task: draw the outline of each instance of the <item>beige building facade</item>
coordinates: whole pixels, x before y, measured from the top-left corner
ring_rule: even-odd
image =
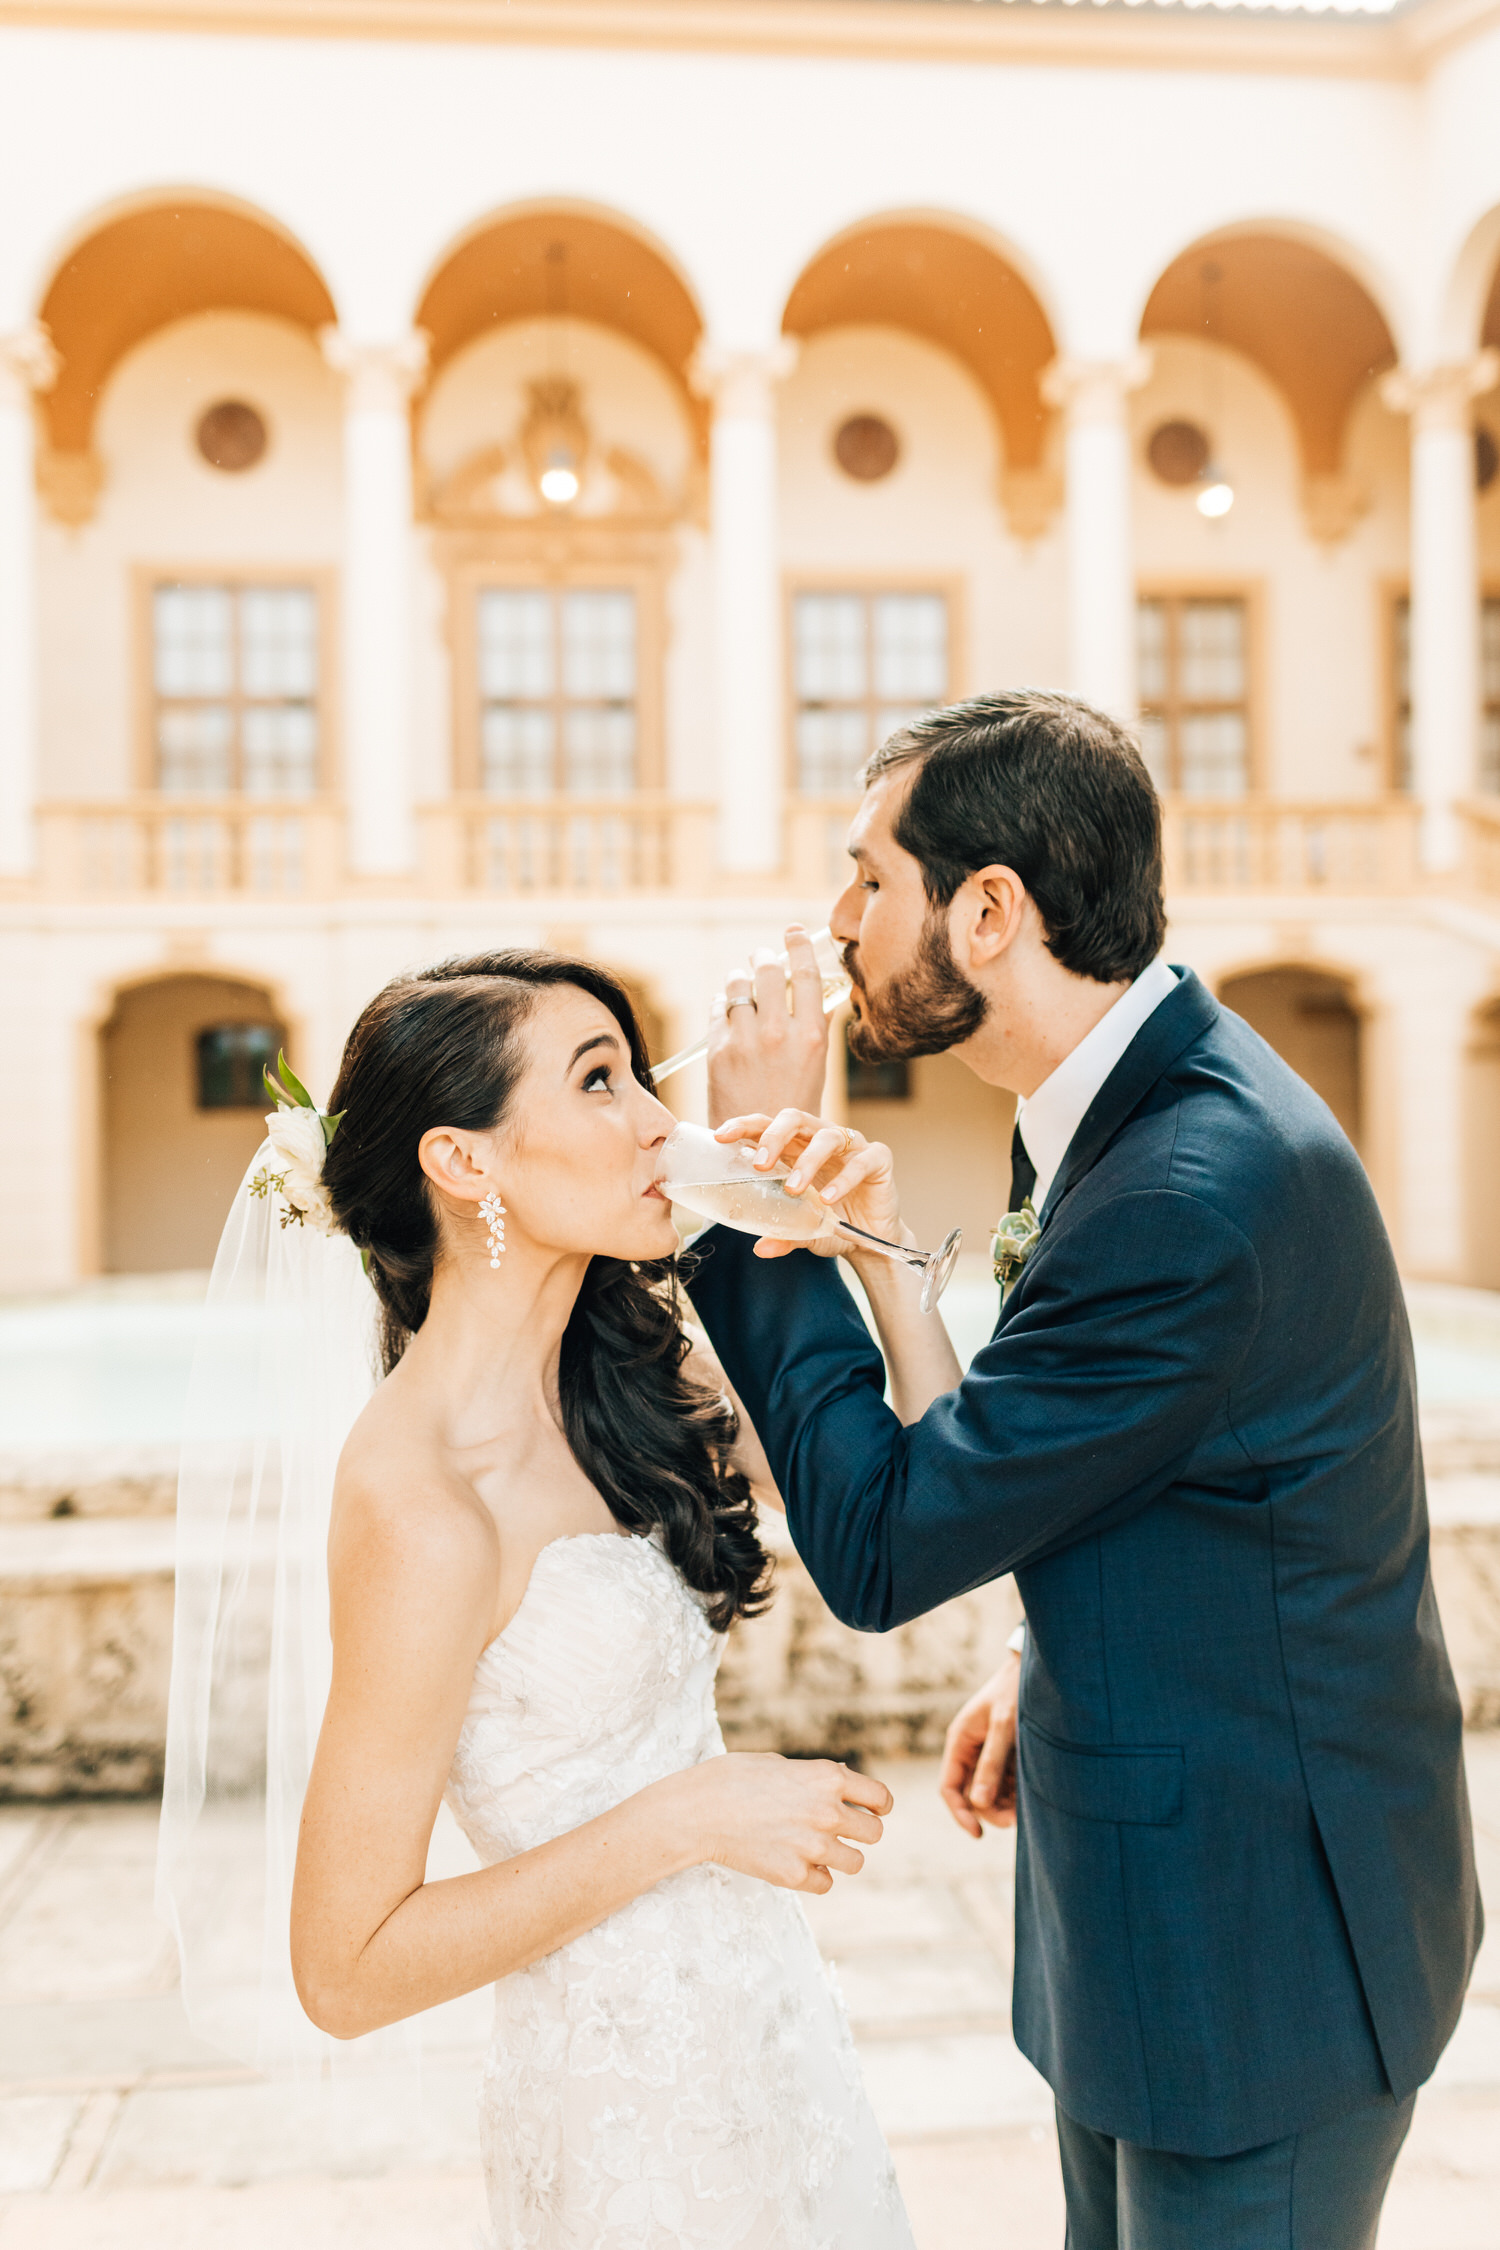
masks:
[[[1383,14],[954,0],[92,0],[0,4],[0,1052],[0,1292],[61,1288],[87,1274],[202,1265],[259,1126],[258,1062],[281,1041],[320,1093],[357,1007],[397,968],[456,951],[541,942],[588,950],[629,978],[662,1053],[695,1033],[728,966],[792,916],[826,918],[861,757],[904,714],[994,685],[1065,684],[1137,722],[1167,804],[1172,945],[1313,1081],[1358,1144],[1410,1275],[1500,1285],[1500,3],[1430,0]],[[978,1248],[1008,1180],[1008,1105],[942,1057],[899,1071],[836,1073],[830,1098],[898,1148],[918,1231],[962,1221]]]

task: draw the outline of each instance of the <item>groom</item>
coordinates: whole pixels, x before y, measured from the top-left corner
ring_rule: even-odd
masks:
[[[858,871],[832,916],[856,982],[852,1050],[868,1059],[948,1051],[1020,1098],[1012,1202],[1033,1201],[1041,1229],[968,1376],[906,1427],[883,1402],[884,1369],[836,1266],[800,1252],[770,1262],[723,1228],[703,1236],[693,1300],[775,1469],[799,1552],[836,1615],[878,1632],[1013,1569],[1029,1621],[1019,1697],[1015,2037],[1055,2092],[1072,2250],[1367,2250],[1416,2096],[1454,2028],[1480,1932],[1457,1699],[1434,1606],[1410,1342],[1392,1254],[1360,1162],[1321,1101],[1189,971],[1165,966],[1159,806],[1136,748],[1115,723],[1065,696],[1008,691],[942,711],[902,729],[872,760],[850,844]],[[756,1008],[732,988],[710,1063],[715,1115],[820,1106],[824,1033],[811,980],[789,1019],[780,973],[759,972]],[[1005,1670],[981,1694],[970,1735],[1008,1731]]]

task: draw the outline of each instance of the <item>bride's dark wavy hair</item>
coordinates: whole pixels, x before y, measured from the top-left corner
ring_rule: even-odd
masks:
[[[543,990],[575,986],[607,1007],[625,1034],[636,1079],[650,1084],[648,1051],[625,987],[597,964],[549,952],[514,950],[453,959],[392,982],[367,1005],[350,1033],[328,1109],[344,1115],[322,1171],[339,1225],[362,1250],[381,1306],[381,1354],[388,1374],[427,1315],[440,1241],[438,1204],[417,1159],[420,1137],[435,1125],[491,1131],[503,1123],[526,1069],[523,1030]],[[559,1373],[562,1426],[573,1455],[623,1528],[636,1534],[659,1530],[666,1553],[685,1581],[705,1598],[706,1616],[717,1631],[765,1606],[770,1564],[758,1537],[749,1482],[731,1463],[738,1423],[721,1396],[690,1373],[675,1257],[639,1264],[600,1255],[592,1258],[562,1340]]]

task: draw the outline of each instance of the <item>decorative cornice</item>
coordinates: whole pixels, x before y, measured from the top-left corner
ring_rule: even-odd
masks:
[[[1365,481],[1345,470],[1306,475],[1303,480],[1301,497],[1304,522],[1311,537],[1320,544],[1332,546],[1343,542],[1372,505],[1372,494]]]
[[[716,415],[768,417],[773,411],[775,388],[795,370],[800,356],[800,338],[782,335],[767,347],[739,349],[704,341],[695,352],[688,368],[689,385],[695,395],[712,401]]]
[[[1046,404],[1063,409],[1070,425],[1122,425],[1126,421],[1129,395],[1149,381],[1154,365],[1154,353],[1150,346],[1139,346],[1120,360],[1092,360],[1064,357],[1052,361],[1041,373],[1040,388]]]
[[[1420,0],[1390,15],[1261,7],[1061,3],[1055,0],[837,0],[0,0],[0,25],[424,41],[773,52],[901,61],[1108,63],[1151,69],[1182,68],[1406,79],[1423,76],[1431,62],[1500,19],[1500,0]]]
[[[61,362],[46,325],[36,320],[21,329],[0,335],[0,391],[25,404],[34,394],[50,390],[56,381]]]
[[[1471,358],[1415,371],[1399,368],[1382,377],[1378,388],[1382,401],[1392,412],[1410,414],[1415,428],[1467,430],[1470,426],[1472,401],[1492,389],[1500,375],[1500,352],[1487,347]]]
[[[352,339],[332,324],[317,331],[317,338],[326,364],[344,379],[348,403],[354,408],[404,412],[410,399],[425,377],[432,343],[427,331],[417,328],[390,342],[365,342]]]

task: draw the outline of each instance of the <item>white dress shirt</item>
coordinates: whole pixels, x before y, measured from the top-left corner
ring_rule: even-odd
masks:
[[[1099,1091],[1152,1012],[1177,986],[1179,979],[1160,956],[1143,971],[1086,1036],[1028,1098],[1018,1101],[1017,1115],[1022,1141],[1037,1174],[1031,1201],[1039,1214],[1078,1127]]]

